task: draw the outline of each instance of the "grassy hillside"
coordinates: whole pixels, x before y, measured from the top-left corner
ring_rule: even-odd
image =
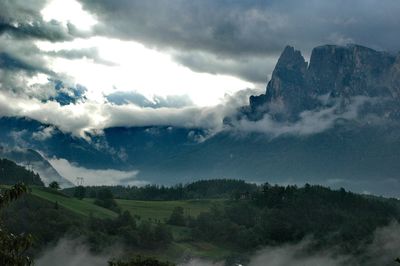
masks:
[[[85,198],[80,200],[53,189],[36,186],[31,187],[32,193],[25,198],[15,203],[3,216],[7,226],[15,233],[29,232],[38,237],[37,250],[66,235],[85,238],[92,249],[100,252],[116,243],[122,243],[128,255],[140,254],[154,256],[164,260],[177,261],[183,256],[204,258],[218,261],[226,259],[240,260],[261,246],[295,243],[309,235],[313,235],[315,239],[312,247],[313,251],[334,246],[345,255],[354,252],[363,253],[361,242],[370,241],[375,229],[386,225],[391,221],[400,219],[399,200],[380,198],[351,193],[344,190],[333,190],[319,186],[306,185],[302,187],[290,186],[284,187],[265,184],[259,186],[251,193],[244,193],[224,199],[160,200],[141,200],[115,199],[117,213],[93,203],[103,197],[97,193],[97,198]],[[175,207],[182,207],[185,223],[165,224]],[[193,219],[185,219],[190,215]]]
[[[153,219],[163,221],[168,218],[175,207],[179,206],[183,208],[186,216],[190,216],[194,217],[198,216],[202,212],[207,211],[212,205],[217,204],[223,202],[223,200],[193,200],[171,201],[147,201],[127,200],[117,199],[116,202],[120,206],[122,210],[127,210],[133,215],[138,215],[145,219]]]
[[[173,209],[178,206],[183,207],[185,211],[185,215],[196,217],[202,212],[208,211],[211,206],[223,204],[224,200],[220,199],[212,200],[196,200],[174,201],[148,201],[126,200],[117,199],[116,202],[122,211],[128,210],[132,215],[140,215],[141,221],[145,220],[158,221],[163,222],[168,219]],[[190,236],[190,232],[189,228],[169,225],[168,227],[173,234],[174,242],[162,250],[132,249],[132,252],[150,256],[154,256],[163,259],[172,260],[179,259],[183,253],[192,256],[217,259],[221,259],[232,253],[230,250],[213,244],[201,241],[193,241]],[[40,187],[32,187],[32,195],[51,203],[58,202],[59,205],[74,213],[82,217],[88,218],[91,214],[96,217],[101,218],[115,218],[119,214],[94,204],[94,200],[88,198],[81,200],[68,196],[58,191],[52,189]]]
[[[169,218],[174,208],[179,206],[184,209],[185,216],[197,217],[202,212],[208,211],[212,206],[221,204],[226,200],[222,199],[213,199],[170,201],[147,201],[131,200],[115,199],[122,211],[128,211],[133,215],[137,215],[146,220],[163,221]],[[113,218],[117,217],[117,213],[94,204],[94,200],[88,198],[81,200],[66,195],[53,189],[41,187],[32,187],[32,194],[43,199],[54,203],[57,202],[61,206],[77,214],[87,217],[92,215],[98,218]]]
[[[54,203],[57,202],[61,206],[73,212],[83,216],[88,217],[92,215],[99,218],[113,218],[118,217],[116,213],[110,210],[103,208],[92,203],[88,201],[76,199],[76,198],[69,197],[55,190],[47,188],[37,187],[32,187],[32,194],[38,197]]]

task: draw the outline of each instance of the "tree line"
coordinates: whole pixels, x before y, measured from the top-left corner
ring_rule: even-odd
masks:
[[[184,184],[178,184],[173,186],[151,185],[146,185],[141,187],[135,186],[88,186],[84,187],[85,192],[82,192],[82,188],[68,188],[63,190],[63,192],[71,196],[77,196],[76,190],[79,189],[79,193],[80,197],[97,198],[98,193],[103,193],[104,189],[108,189],[112,193],[115,198],[133,200],[178,200],[193,199],[216,198],[229,198],[236,193],[249,193],[258,189],[256,184],[247,183],[243,180],[223,179],[211,179],[209,180],[201,180],[183,185]]]
[[[5,185],[13,185],[17,183],[21,182],[25,184],[30,185],[44,186],[44,184],[40,178],[40,176],[32,171],[28,170],[22,166],[17,165],[16,163],[7,159],[0,159],[0,184]]]
[[[394,220],[399,220],[400,216],[398,200],[370,197],[346,191],[344,189],[334,190],[316,185],[312,186],[307,184],[303,187],[291,186],[273,186],[266,184],[256,191],[235,200],[228,201],[222,205],[215,206],[208,211],[201,213],[197,218],[187,217],[186,225],[190,227],[194,238],[216,243],[224,243],[240,249],[249,250],[264,246],[279,245],[285,243],[300,241],[305,237],[313,235],[316,247],[340,246],[343,252],[356,252],[358,248],[362,247],[361,243],[369,240],[375,230],[379,227],[387,225]]]

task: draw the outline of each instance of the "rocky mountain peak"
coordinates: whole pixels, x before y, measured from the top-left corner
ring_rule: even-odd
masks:
[[[395,57],[387,53],[376,51],[372,49],[358,45],[339,46],[331,45],[325,45],[313,49],[310,60],[310,64],[307,73],[308,84],[313,87],[313,94],[322,94],[331,93],[334,95],[353,96],[360,95],[371,96],[380,95],[387,92],[386,76],[395,61]]]
[[[291,46],[286,46],[281,55],[277,63],[276,68],[275,70],[279,70],[282,69],[287,70],[304,72],[307,68],[307,63],[299,50],[295,50],[295,48]]]
[[[296,120],[301,112],[321,107],[321,97],[329,97],[335,99],[342,99],[346,102],[351,102],[351,98],[359,96],[374,98],[391,98],[398,101],[400,93],[400,56],[378,51],[359,45],[338,46],[334,45],[325,45],[314,48],[311,55],[309,65],[299,51],[288,45],[281,55],[273,72],[265,94],[251,97],[249,110],[246,114],[248,118],[255,120],[262,118],[266,112],[277,120]]]
[[[304,88],[306,79],[305,80],[308,65],[300,51],[296,50],[291,46],[287,46],[282,53],[272,74],[272,77],[266,89],[266,94],[258,96],[254,96],[250,98],[250,105],[253,112],[259,113],[267,112],[274,116],[278,120],[290,118],[292,113],[294,113],[303,108],[305,92]],[[254,118],[258,117],[256,114]]]

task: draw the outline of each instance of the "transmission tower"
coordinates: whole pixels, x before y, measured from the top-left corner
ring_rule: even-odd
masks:
[[[30,160],[26,162],[26,169],[30,171],[33,171],[33,167]]]
[[[82,177],[77,177],[76,180],[76,185],[79,186],[83,186],[84,182],[84,178]]]

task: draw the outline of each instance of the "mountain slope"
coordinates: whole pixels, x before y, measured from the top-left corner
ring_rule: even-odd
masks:
[[[28,185],[33,185],[42,186],[44,185],[38,174],[37,174],[24,168],[9,160],[5,159],[0,159],[0,185],[13,185],[17,183],[22,182]]]
[[[29,149],[14,148],[14,149],[5,148],[0,146],[0,157],[7,158],[16,162],[20,164],[25,165],[31,169],[39,174],[43,182],[47,185],[53,181],[57,182],[63,187],[68,187],[74,185],[70,181],[61,176],[52,166],[52,165],[37,152],[35,150]]]

